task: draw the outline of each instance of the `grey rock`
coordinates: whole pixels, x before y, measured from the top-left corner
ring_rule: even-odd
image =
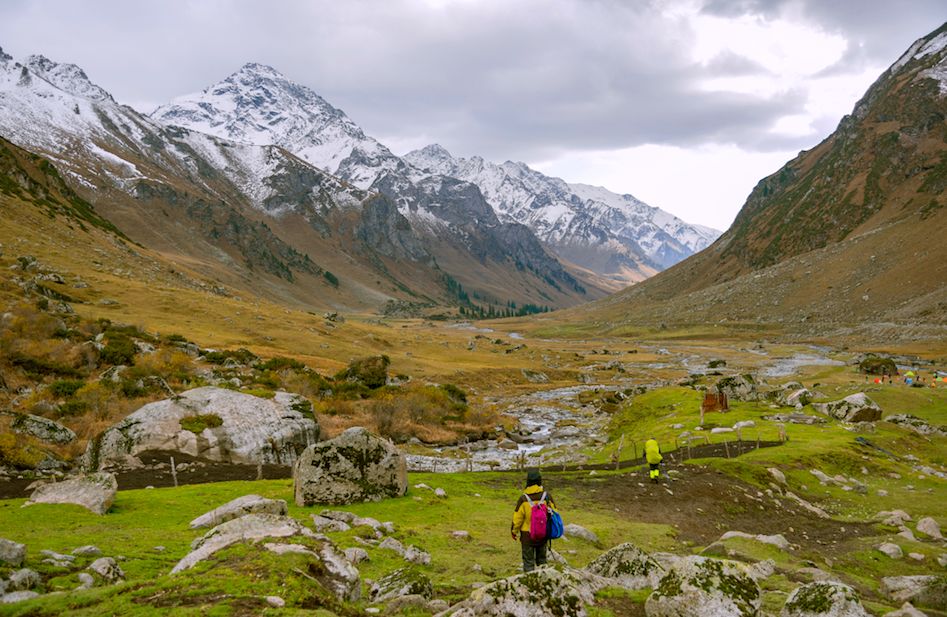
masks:
[[[886,613],[885,617],[927,617],[926,614],[917,609],[909,602],[905,602],[898,610]]]
[[[568,538],[576,538],[584,540],[597,545],[600,543],[598,536],[593,532],[577,524],[569,523],[564,526],[564,535]]]
[[[884,418],[884,421],[896,424],[913,431],[922,435],[932,435],[947,436],[947,427],[942,426],[938,427],[933,426],[926,421],[911,414],[896,414]]]
[[[7,604],[12,604],[36,598],[41,595],[35,592],[26,590],[28,591],[18,591],[1,596],[0,597],[0,603]]]
[[[116,561],[116,560],[110,557],[101,557],[89,565],[88,569],[103,580],[106,584],[113,584],[124,580],[125,576],[123,571]]]
[[[333,543],[323,536],[319,547],[314,549],[302,544],[264,543],[264,549],[279,555],[292,554],[298,554],[305,555],[320,563],[325,574],[319,578],[322,585],[340,599],[348,601],[355,601],[360,598],[361,590],[361,584],[358,571],[346,557]]]
[[[70,443],[76,439],[76,434],[70,429],[52,420],[39,416],[25,414],[16,415],[10,425],[11,430],[17,433],[29,435],[46,442],[61,445]]]
[[[350,530],[351,526],[344,521],[334,519],[315,514],[313,514],[311,518],[312,518],[315,530],[321,533],[342,532]]]
[[[252,513],[265,513],[277,515],[285,515],[288,511],[286,501],[269,499],[253,494],[239,497],[192,520],[190,524],[191,529],[215,526],[227,521]]]
[[[882,413],[881,408],[864,393],[856,393],[837,401],[813,404],[813,408],[817,411],[835,419],[847,422],[870,422],[880,420]]]
[[[930,517],[924,517],[918,521],[916,528],[918,532],[922,533],[929,537],[940,540],[944,538],[943,537],[940,526],[934,518]]]
[[[224,463],[251,464],[292,464],[302,450],[319,440],[320,430],[311,413],[311,402],[298,395],[278,391],[273,399],[265,399],[230,390],[203,386],[174,397],[145,405],[91,441],[83,457],[83,463],[92,470],[122,464],[127,459],[149,450],[176,452]],[[183,427],[180,421],[202,415],[217,417],[220,426],[207,426],[197,434]]]
[[[388,601],[386,608],[386,614],[394,615],[403,613],[405,610],[416,609],[428,609],[429,598],[419,594],[408,594],[406,595],[398,596]]]
[[[39,574],[33,570],[28,568],[24,568],[11,573],[8,580],[8,590],[18,591],[32,589],[40,585],[42,580]]]
[[[406,567],[397,570],[379,579],[372,584],[369,593],[370,601],[374,603],[385,602],[397,597],[409,595],[417,595],[429,599],[433,594],[433,587],[429,578],[420,571],[410,567]]]
[[[71,551],[72,555],[81,556],[101,556],[102,552],[99,548],[93,545],[86,545],[77,548]]]
[[[786,485],[786,480],[785,476],[782,471],[776,468],[770,468],[766,469],[776,481],[779,485]]]
[[[942,611],[947,609],[947,580],[944,576],[926,575],[917,575],[913,576],[906,576],[884,577],[881,582],[881,592],[887,597],[897,602],[904,602],[909,601],[913,604],[928,607]]]
[[[285,600],[278,596],[266,596],[265,600],[270,607],[277,608],[284,608],[286,604]]]
[[[74,477],[58,482],[43,485],[34,490],[27,504],[43,503],[50,504],[75,504],[86,508],[96,514],[104,515],[114,502],[118,482],[112,473],[99,472]]]
[[[610,579],[617,579],[624,588],[632,589],[655,588],[667,571],[656,560],[632,543],[624,543],[609,550],[595,559],[586,568],[587,572]]]
[[[345,431],[336,438],[309,446],[298,459],[294,467],[295,500],[297,505],[308,506],[316,503],[339,504],[367,501],[378,501],[385,498],[403,496],[407,489],[407,469],[405,456],[392,444],[373,435],[364,428],[354,427]]]
[[[753,375],[747,374],[725,377],[719,380],[716,385],[716,389],[720,392],[725,393],[729,399],[739,401],[758,401],[766,398],[765,393],[760,391],[760,386],[765,385],[758,381]]]
[[[95,578],[90,574],[86,572],[80,572],[78,575],[78,579],[80,584],[77,589],[89,589],[95,586]]]
[[[22,544],[6,539],[0,538],[0,563],[7,564],[16,567],[22,564],[26,555],[26,546]]]
[[[344,549],[344,555],[352,564],[356,565],[364,561],[369,561],[369,554],[365,549],[358,547]]]
[[[857,594],[851,587],[835,581],[812,582],[798,587],[789,595],[779,617],[872,617],[863,607]]]
[[[737,531],[728,531],[721,536],[720,541],[724,541],[728,539],[736,537],[754,540],[758,542],[772,545],[785,551],[790,549],[790,544],[786,538],[781,534],[767,535],[759,534],[755,535]]]
[[[875,547],[877,550],[883,553],[892,559],[901,559],[903,556],[903,551],[899,545],[892,543],[883,543]]]
[[[583,617],[587,614],[585,606],[594,602],[594,592],[608,583],[582,571],[568,569],[561,572],[551,568],[540,568],[533,571],[498,580],[473,591],[469,598],[445,611],[442,615],[454,617],[479,617],[483,616],[498,617],[528,617],[544,615],[556,615],[560,617]]]
[[[762,594],[756,581],[742,568],[733,562],[690,556],[679,561],[661,580],[657,587],[647,599],[645,607],[648,617],[675,617],[683,615],[720,616],[756,615],[762,602]]]
[[[912,520],[912,518],[909,514],[902,510],[895,510],[891,511],[881,511],[876,514],[873,520],[886,525],[897,527],[903,526],[905,522]]]

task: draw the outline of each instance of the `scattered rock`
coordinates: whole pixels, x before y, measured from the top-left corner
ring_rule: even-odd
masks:
[[[62,445],[70,443],[76,439],[76,434],[70,429],[52,420],[39,416],[24,414],[17,414],[10,425],[11,431],[22,434],[27,434],[46,442]]]
[[[916,561],[922,561],[926,559],[926,557],[924,554],[913,552],[912,552],[908,554],[908,557]]]
[[[764,419],[776,422],[808,425],[821,424],[826,423],[826,419],[816,416],[808,415],[803,413],[793,412],[794,413],[782,414],[776,414],[768,416],[764,416]]]
[[[881,408],[864,393],[856,393],[839,400],[826,403],[816,403],[812,405],[815,410],[835,419],[847,422],[870,422],[880,420],[882,412]]]
[[[916,528],[918,532],[922,533],[929,537],[940,540],[944,538],[943,537],[940,526],[934,518],[930,517],[924,517],[918,521]]]
[[[736,431],[741,430],[745,428],[751,428],[756,426],[754,420],[747,420],[741,421],[735,423],[732,428]]]
[[[909,528],[903,527],[897,535],[907,540],[912,542],[916,541],[914,534]]]
[[[33,591],[27,591],[18,591],[0,596],[0,603],[7,604],[12,604],[32,599],[39,597],[40,594]]]
[[[564,535],[568,538],[576,538],[584,540],[596,545],[600,544],[600,541],[597,535],[593,532],[577,524],[571,523],[564,526]]]
[[[526,380],[531,383],[540,383],[544,384],[549,382],[549,378],[546,374],[541,372],[533,371],[526,369],[521,369],[521,373]]]
[[[406,594],[408,595],[399,596],[392,599],[387,603],[386,614],[394,615],[403,613],[407,610],[416,609],[428,609],[429,598],[419,594]]]
[[[28,568],[24,568],[11,573],[7,582],[9,590],[18,591],[32,589],[40,585],[42,580],[39,574],[33,570]]]
[[[930,575],[883,577],[881,583],[881,592],[890,599],[899,602],[909,601],[916,605],[924,606],[940,610],[947,610],[947,577]]]
[[[886,614],[885,617],[926,617],[926,614],[918,610],[909,602],[905,602],[900,609]]]
[[[759,386],[764,384],[758,382],[751,374],[744,374],[733,376],[725,377],[719,380],[716,385],[717,391],[726,394],[729,399],[739,401],[755,401],[765,399],[765,394],[760,392]]]
[[[433,594],[433,586],[429,578],[417,569],[408,567],[399,569],[379,579],[372,584],[369,594],[370,601],[374,603],[384,602],[400,596],[417,595],[430,599]]]
[[[471,537],[469,532],[462,530],[456,530],[451,532],[451,537],[456,540],[470,541]]]
[[[95,586],[95,578],[90,574],[86,572],[80,572],[78,575],[78,579],[80,584],[76,589],[89,589]]]
[[[661,580],[657,587],[647,599],[645,607],[648,617],[677,617],[683,615],[743,616],[757,614],[762,601],[762,594],[756,581],[736,563],[696,556],[690,556],[680,560]]]
[[[318,579],[322,585],[337,597],[343,600],[354,601],[360,599],[361,589],[361,584],[358,571],[350,561],[328,539],[323,536],[318,538],[322,543],[317,549],[305,545],[292,543],[267,543],[263,545],[264,549],[279,555],[292,554],[306,555],[318,562],[319,566],[311,567],[311,571],[320,572]]]
[[[316,530],[321,533],[341,532],[348,531],[352,527],[344,521],[334,519],[315,514],[311,516]]]
[[[270,607],[277,608],[284,608],[286,604],[285,600],[278,596],[266,596],[265,600]]]
[[[623,587],[630,589],[654,588],[665,574],[665,569],[654,559],[635,545],[631,543],[624,543],[613,548],[604,553],[591,562],[586,568],[588,572],[611,579],[618,579]]]
[[[730,433],[734,432],[734,429],[729,427],[716,427],[711,429],[711,434],[717,434]]]
[[[115,477],[112,473],[99,472],[73,477],[60,482],[45,484],[33,491],[27,504],[43,503],[52,504],[75,504],[86,508],[96,514],[104,515],[113,503],[117,489],[117,482]]]
[[[195,529],[215,526],[227,521],[252,513],[265,513],[277,515],[285,515],[288,511],[286,501],[269,499],[253,494],[239,497],[200,516],[191,521],[190,528]]]
[[[593,603],[596,586],[590,584],[585,575],[581,571],[569,570],[561,572],[551,568],[541,568],[530,572],[498,580],[473,591],[468,599],[448,609],[443,615],[454,617],[476,617],[489,616],[496,617],[553,615],[560,617],[582,617],[586,615],[585,605]]]
[[[311,403],[302,396],[278,391],[271,400],[217,387],[203,387],[190,390],[172,398],[145,405],[91,441],[83,457],[83,463],[90,469],[100,469],[112,465],[122,466],[126,460],[148,450],[179,452],[217,462],[243,464],[292,464],[304,448],[318,441],[320,434],[319,426],[313,418]]]
[[[884,421],[897,424],[922,435],[932,435],[947,436],[947,426],[936,427],[931,425],[922,419],[910,414],[896,414],[884,418]]]
[[[789,595],[779,617],[870,617],[869,613],[863,607],[857,594],[851,587],[835,581],[812,582],[797,588]]]
[[[110,557],[101,557],[95,561],[87,568],[96,574],[107,584],[113,584],[124,580],[124,573],[115,560]]]
[[[6,539],[0,538],[0,563],[16,567],[20,566],[24,561],[26,554],[26,546],[22,544]]]
[[[885,554],[889,557],[893,559],[899,559],[903,557],[903,552],[901,548],[897,544],[889,543],[884,543],[875,547],[876,549]]]
[[[809,390],[801,386],[801,384],[785,384],[794,386],[790,388],[784,388],[777,397],[777,401],[782,405],[790,407],[803,407],[810,404],[814,397],[813,393]]]
[[[782,485],[786,485],[786,479],[784,474],[779,469],[775,468],[768,468],[767,470],[776,481],[778,483]]]
[[[344,504],[362,501],[377,501],[387,497],[397,497],[405,494],[407,487],[406,461],[404,455],[392,444],[373,435],[362,427],[352,427],[334,439],[314,444],[306,449],[294,466],[295,497],[297,505],[306,506],[316,503]]]
[[[369,561],[369,554],[365,549],[358,547],[344,549],[344,555],[354,566],[364,561]]]
[[[434,492],[435,496],[439,498],[445,498],[448,496],[447,495],[446,491],[442,488],[437,488]]]
[[[734,537],[750,539],[759,542],[772,545],[785,551],[790,549],[790,544],[786,538],[781,534],[767,535],[758,534],[754,535],[738,531],[728,531],[721,536],[720,541],[724,541]]]
[[[909,514],[902,510],[895,510],[891,511],[881,511],[876,514],[873,520],[889,526],[898,527],[903,526],[905,522],[912,520],[912,518]]]
[[[81,556],[101,556],[102,552],[99,548],[93,545],[85,545],[75,549],[71,551],[72,555]]]

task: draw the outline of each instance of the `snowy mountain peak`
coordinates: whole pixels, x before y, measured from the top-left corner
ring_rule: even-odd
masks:
[[[250,62],[243,65],[239,71],[234,75],[242,74],[259,76],[274,79],[288,80],[283,74],[271,66],[259,63]]]
[[[3,51],[2,47],[0,47],[0,62],[4,62],[4,63],[13,59],[13,57],[7,54]]]
[[[25,62],[25,66],[31,71],[65,92],[95,101],[113,101],[112,96],[105,90],[92,82],[81,68],[73,64],[55,62],[41,55],[30,55]]]

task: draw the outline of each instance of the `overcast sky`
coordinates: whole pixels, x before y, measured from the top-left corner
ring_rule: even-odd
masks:
[[[77,64],[120,101],[144,110],[215,83],[249,61],[265,63],[315,90],[399,155],[435,141],[459,156],[481,155],[493,161],[521,160],[550,175],[629,193],[686,220],[723,229],[729,225],[757,181],[828,135],[870,84],[916,40],[947,20],[945,0],[419,0],[245,0],[55,0],[0,0],[0,47],[18,59],[34,53]]]

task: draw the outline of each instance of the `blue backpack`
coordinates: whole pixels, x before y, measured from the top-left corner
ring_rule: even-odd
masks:
[[[550,508],[548,511],[547,536],[548,539],[557,539],[562,537],[564,533],[564,525],[560,514],[556,511]]]

